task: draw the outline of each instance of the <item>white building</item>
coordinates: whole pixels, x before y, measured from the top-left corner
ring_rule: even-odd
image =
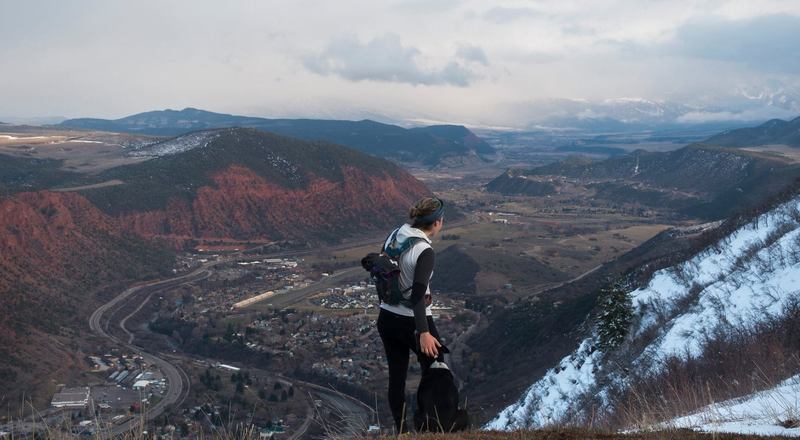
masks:
[[[88,387],[66,388],[65,386],[60,392],[55,394],[51,402],[51,406],[55,408],[84,408],[89,404],[90,392],[90,388]]]

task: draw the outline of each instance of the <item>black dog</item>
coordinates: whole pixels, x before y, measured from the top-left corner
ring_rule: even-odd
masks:
[[[417,394],[417,409],[414,416],[415,428],[417,432],[429,431],[434,432],[451,432],[467,430],[470,425],[469,417],[465,409],[459,409],[459,394],[451,371],[444,362],[436,361],[423,372]]]

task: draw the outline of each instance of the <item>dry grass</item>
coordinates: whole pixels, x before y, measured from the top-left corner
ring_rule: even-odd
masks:
[[[399,438],[412,438],[422,440],[590,440],[693,440],[701,440],[756,439],[763,438],[778,439],[791,437],[767,437],[736,434],[707,434],[686,430],[668,430],[625,434],[603,431],[572,428],[554,428],[539,430],[526,430],[509,432],[487,431],[475,431],[463,433],[445,434],[436,434],[404,435]]]
[[[92,420],[94,432],[90,435],[69,432],[73,429],[73,422],[70,418],[69,413],[63,413],[61,418],[46,417],[29,404],[31,414],[26,416],[13,419],[6,427],[0,426],[0,432],[4,432],[2,428],[14,430],[4,436],[0,435],[2,439],[16,440],[27,439],[65,440],[79,438],[84,438],[92,440],[140,440],[156,438],[181,438],[177,432],[162,434],[162,429],[152,425],[146,415],[140,414],[135,414],[129,430],[121,433],[112,432],[117,425],[103,422],[95,416]],[[221,424],[211,423],[211,417],[204,413],[204,417],[211,427],[211,432],[202,431],[190,433],[186,438],[217,440],[254,440],[259,438],[259,430],[252,424],[234,422],[231,416]],[[21,428],[27,428],[22,435],[15,432]]]
[[[620,395],[616,396],[615,410],[606,422],[612,428],[647,429],[667,420],[692,413],[701,408],[714,403],[743,396],[774,387],[800,370],[800,304],[789,305],[783,317],[765,322],[746,330],[721,332],[710,336],[701,357],[689,359],[674,358],[666,361],[661,374],[655,377],[633,378],[629,387]]]
[[[743,435],[739,434],[707,434],[686,430],[668,430],[643,433],[625,434],[576,429],[549,429],[545,430],[503,432],[489,431],[490,432],[479,431],[450,434],[405,434],[398,437],[392,436],[378,437],[382,439],[402,438],[425,440],[591,440],[699,440],[770,439],[774,440],[789,439],[793,437]],[[213,440],[241,440],[258,438],[258,432],[240,432],[227,435],[200,435],[194,438]],[[72,439],[75,435],[60,435],[52,436],[46,435],[38,438],[53,440]],[[122,440],[136,440],[150,438],[140,434],[117,437]],[[363,440],[371,437],[362,437]]]

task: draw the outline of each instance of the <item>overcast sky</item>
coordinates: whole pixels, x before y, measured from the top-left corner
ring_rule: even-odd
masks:
[[[195,107],[216,111],[272,117],[290,116],[356,118],[373,113],[395,118],[503,125],[514,118],[513,109],[549,98],[600,100],[624,96],[735,108],[745,95],[800,92],[800,0],[694,1],[659,0],[515,1],[406,0],[386,1],[218,1],[0,0],[0,115],[20,116],[119,117],[152,109]]]

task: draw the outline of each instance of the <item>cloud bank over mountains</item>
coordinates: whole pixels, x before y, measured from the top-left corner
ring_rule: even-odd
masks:
[[[217,3],[209,0],[162,2],[143,0],[135,5],[97,0],[81,0],[68,4],[54,0],[0,3],[0,56],[4,61],[4,73],[0,81],[0,116],[45,116],[49,115],[115,117],[156,108],[200,107],[218,111],[277,117],[343,117],[374,114],[397,120],[425,119],[481,125],[530,126],[552,117],[553,101],[591,102],[592,110],[580,109],[584,117],[600,116],[610,99],[635,98],[672,107],[677,103],[689,109],[675,116],[678,121],[751,120],[787,116],[800,112],[800,3],[781,0],[676,1],[643,3],[633,0],[500,1],[491,3],[469,0],[371,2],[364,0],[319,3],[314,1]],[[573,104],[555,109],[562,113]]]
[[[477,75],[459,61],[451,60],[441,67],[427,68],[421,66],[418,60],[421,56],[421,51],[417,48],[403,45],[397,34],[388,34],[374,39],[362,44],[356,37],[349,35],[333,39],[321,53],[307,57],[304,61],[304,65],[313,72],[323,75],[336,75],[352,81],[362,81],[366,80],[405,83],[413,85],[432,85],[447,84],[466,88]],[[456,55],[464,61],[475,61],[486,66],[488,62],[480,47],[461,47]]]

